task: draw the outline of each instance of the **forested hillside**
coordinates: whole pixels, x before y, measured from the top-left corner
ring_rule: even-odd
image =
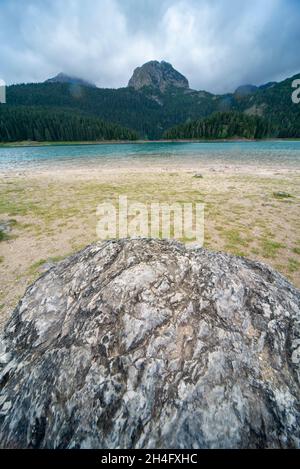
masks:
[[[278,131],[277,136],[281,138],[285,138],[300,137],[300,104],[293,103],[291,97],[294,90],[291,85],[294,80],[300,78],[300,75],[297,75],[292,78],[279,83],[272,84],[266,88],[262,87],[252,95],[246,97],[237,101],[235,108],[248,114],[257,115],[266,117],[277,127]]]
[[[248,116],[244,114],[236,112],[227,112],[223,113],[217,113],[205,119],[193,121],[186,124],[183,124],[170,129],[163,134],[166,139],[224,139],[235,138],[258,139],[274,136],[276,136],[276,130],[268,120],[255,116]]]
[[[8,106],[37,106],[74,109],[78,111],[83,112],[137,131],[140,138],[159,139],[167,128],[183,122],[190,118],[204,117],[215,111],[215,103],[209,93],[186,91],[170,88],[165,94],[151,88],[146,88],[141,91],[137,91],[132,88],[110,89],[103,89],[74,86],[64,83],[44,83],[42,84],[14,85],[7,88],[7,100]]]
[[[38,141],[90,141],[113,140],[135,140],[138,135],[134,132],[115,124],[110,124],[95,117],[86,116],[76,112],[57,109],[39,108],[24,106],[16,107],[12,106],[0,105],[0,141],[4,142],[27,141],[25,140]]]
[[[261,121],[238,118],[233,113],[231,125],[226,129],[220,127],[228,124],[213,120],[217,134],[200,127],[198,122],[216,113],[238,112],[250,116],[261,118],[267,121],[269,126],[268,134],[257,129],[257,135],[285,137],[300,137],[300,105],[292,102],[292,83],[299,75],[279,83],[269,83],[259,87],[248,85],[239,87],[234,94],[216,95],[203,91],[197,91],[190,89],[187,82],[173,70],[171,64],[155,62],[147,64],[135,71],[135,80],[131,79],[127,88],[113,89],[101,89],[91,86],[81,85],[70,79],[70,83],[65,82],[65,75],[63,82],[50,82],[34,84],[7,86],[7,104],[3,108],[20,108],[21,116],[23,107],[37,108],[43,108],[43,118],[54,110],[57,114],[58,109],[75,114],[74,118],[68,117],[69,123],[62,124],[62,131],[55,131],[52,125],[52,135],[59,133],[78,136],[81,140],[81,134],[97,135],[101,126],[100,136],[104,131],[105,124],[96,124],[95,120],[88,125],[79,123],[79,113],[84,118],[97,119],[127,128],[137,133],[139,139],[160,139],[169,129],[180,125],[176,132],[196,133],[207,138],[229,138],[228,133],[232,134],[232,126],[238,126],[240,136],[253,135],[253,121],[259,128],[264,127]],[[36,132],[39,138],[44,138],[46,130],[41,124]],[[32,123],[27,130],[22,126],[23,132],[32,135]],[[70,122],[74,122],[75,128],[70,131]],[[7,130],[1,129],[1,135],[7,135]],[[98,129],[87,132],[87,128]],[[117,134],[124,132],[118,129]],[[178,76],[179,83],[175,87]],[[15,130],[11,135],[17,135]],[[145,81],[148,85],[142,86]],[[107,127],[112,128],[108,123]]]

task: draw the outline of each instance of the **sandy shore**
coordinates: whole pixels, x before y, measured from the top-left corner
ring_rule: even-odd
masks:
[[[277,269],[291,280],[296,286],[300,287],[300,212],[299,208],[300,186],[300,168],[241,165],[235,164],[215,164],[208,161],[196,163],[185,159],[181,162],[167,164],[152,161],[116,162],[102,165],[62,166],[0,172],[0,220],[10,222],[11,230],[6,240],[0,242],[0,328],[6,320],[29,284],[47,268],[64,257],[97,240],[96,229],[97,222],[96,207],[103,201],[117,201],[120,195],[127,195],[130,201],[149,204],[155,201],[164,203],[183,202],[203,202],[205,206],[205,247],[229,252],[265,262]],[[291,197],[277,197],[276,192],[287,192]],[[195,173],[201,173],[203,178],[194,178]]]

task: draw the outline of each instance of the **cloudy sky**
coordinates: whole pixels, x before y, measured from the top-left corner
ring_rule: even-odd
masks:
[[[245,83],[261,84],[268,81],[281,79],[300,72],[300,0],[252,0],[248,2],[239,0],[0,0],[0,77],[8,83],[33,82],[45,80],[61,71],[90,80],[102,87],[117,87],[126,86],[134,68],[152,59],[166,60],[187,77],[192,88],[218,92],[228,92]]]

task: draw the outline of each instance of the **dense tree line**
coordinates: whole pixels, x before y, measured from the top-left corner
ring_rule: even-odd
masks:
[[[259,139],[274,136],[276,131],[269,121],[256,116],[249,116],[245,114],[237,112],[226,112],[222,113],[216,113],[205,119],[193,121],[183,124],[182,124],[170,129],[163,134],[166,139],[225,139],[234,138]]]
[[[160,139],[166,129],[185,121],[189,118],[194,119],[207,116],[216,110],[216,103],[209,93],[191,91],[187,93],[177,89],[171,89],[164,93],[150,88],[138,91],[131,88],[109,89],[103,89],[83,87],[74,87],[64,83],[43,83],[39,84],[15,85],[7,87],[7,104],[15,106],[42,106],[72,109],[83,112],[137,131],[140,138],[145,139]]]
[[[160,139],[166,130],[180,124],[190,121],[200,121],[217,112],[239,112],[264,118],[269,121],[277,132],[271,132],[272,136],[285,137],[300,137],[300,105],[292,104],[291,95],[293,90],[291,86],[292,82],[299,75],[271,86],[258,88],[251,93],[242,97],[235,94],[215,95],[202,91],[186,90],[170,88],[164,93],[150,87],[137,91],[132,88],[110,89],[102,89],[79,86],[75,87],[66,83],[51,83],[16,85],[7,87],[7,106],[47,107],[47,108],[71,110],[78,113],[87,115],[128,128],[133,129],[138,133],[139,138]],[[240,121],[243,124],[253,126],[247,121]]]
[[[13,107],[15,106],[0,105],[0,142],[31,141],[91,141],[114,140],[135,140],[137,136],[136,132],[124,128],[116,124],[112,124],[91,116],[72,111],[48,108],[39,108],[23,106]]]

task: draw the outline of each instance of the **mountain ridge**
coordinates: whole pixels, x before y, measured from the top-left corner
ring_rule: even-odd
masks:
[[[73,85],[77,85],[89,87],[96,88],[95,84],[89,81],[82,79],[82,78],[69,75],[66,74],[62,72],[58,74],[55,77],[47,79],[44,83],[68,83]]]
[[[173,68],[171,64],[152,61],[151,70],[160,70],[158,80],[152,82],[153,76],[148,77],[144,86],[140,87],[144,82],[138,80],[136,84],[137,89],[132,86],[116,89],[106,89],[82,85],[78,85],[75,90],[68,82],[47,81],[43,83],[14,85],[7,86],[7,106],[37,106],[49,109],[64,109],[84,113],[133,130],[138,133],[139,138],[153,140],[160,139],[167,130],[179,125],[194,121],[204,119],[217,112],[237,112],[251,116],[257,116],[272,122],[272,128],[275,128],[275,135],[281,138],[300,137],[300,106],[293,103],[291,98],[293,90],[292,83],[294,79],[300,78],[300,74],[277,83],[271,82],[257,87],[251,86],[247,93],[240,95],[233,93],[218,95],[204,91],[193,90],[189,88],[188,80]],[[168,73],[164,75],[164,70],[168,70],[171,75],[170,80]],[[133,84],[134,73],[128,84]]]

